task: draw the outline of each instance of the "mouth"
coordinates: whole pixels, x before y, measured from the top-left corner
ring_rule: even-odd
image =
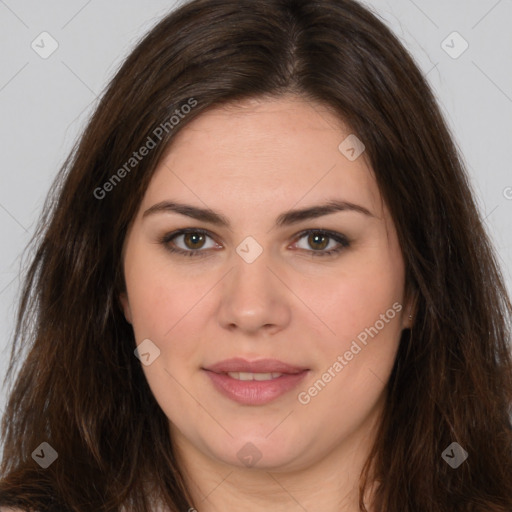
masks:
[[[287,374],[277,372],[267,373],[262,373],[240,372],[228,372],[224,374],[227,375],[233,379],[241,381],[267,381],[272,380]]]
[[[245,405],[263,405],[275,400],[295,388],[305,377],[310,369],[288,364],[274,359],[266,359],[250,362],[240,358],[235,358],[220,362],[203,369],[216,390],[226,397],[237,403]]]

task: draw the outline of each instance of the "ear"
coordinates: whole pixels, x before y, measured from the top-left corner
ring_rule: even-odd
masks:
[[[132,324],[132,316],[128,298],[126,292],[123,292],[119,294],[119,299],[123,309],[124,315],[128,323]]]

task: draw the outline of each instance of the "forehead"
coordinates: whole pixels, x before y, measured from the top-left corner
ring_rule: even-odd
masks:
[[[173,198],[197,203],[202,202],[217,209],[253,206],[268,212],[284,206],[305,206],[333,197],[363,204],[380,217],[382,207],[378,187],[364,153],[354,161],[350,161],[337,147],[351,134],[350,128],[326,106],[293,96],[279,98],[246,100],[211,109],[201,114],[178,132],[157,168],[146,193],[144,205]]]

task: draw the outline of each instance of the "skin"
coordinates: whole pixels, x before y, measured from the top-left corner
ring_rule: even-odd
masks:
[[[358,477],[367,456],[383,406],[384,389],[391,372],[402,329],[409,327],[411,307],[405,296],[405,269],[396,231],[364,154],[350,162],[337,147],[351,132],[328,108],[293,95],[276,98],[245,101],[205,112],[180,131],[155,172],[125,241],[123,262],[127,291],[121,298],[126,318],[132,324],[137,344],[149,338],[161,353],[144,371],[154,396],[169,420],[170,435],[199,512],[234,510],[261,511],[358,511]],[[295,389],[264,405],[241,405],[218,393],[202,368],[237,355],[249,360],[272,358],[310,369],[306,379]],[[307,404],[299,403],[298,393],[310,388],[365,329],[371,326],[397,302],[402,308],[346,365]],[[372,216],[352,211],[340,211],[287,226],[275,227],[276,218],[286,210],[317,206],[333,198],[352,202],[369,210]],[[168,211],[142,217],[147,208],[166,200],[212,209],[229,219],[230,229]],[[182,228],[203,228],[211,234],[203,241],[179,236],[167,244],[186,250],[203,250],[204,257],[173,254],[158,239]],[[311,254],[339,246],[333,238],[315,240],[299,234],[306,229],[325,229],[345,235],[351,243],[339,253],[324,257]],[[235,250],[247,236],[253,237],[264,250],[254,262],[248,264]],[[249,468],[236,455],[250,441],[262,456],[255,466]]]

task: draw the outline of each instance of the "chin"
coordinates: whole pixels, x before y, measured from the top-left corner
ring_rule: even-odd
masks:
[[[213,457],[226,464],[241,468],[280,471],[296,469],[297,463],[297,458],[304,453],[303,447],[299,445],[298,441],[294,442],[292,438],[283,430],[281,436],[264,434],[252,435],[247,434],[238,436],[232,431],[233,438],[227,436],[221,444],[216,443],[210,449]]]

